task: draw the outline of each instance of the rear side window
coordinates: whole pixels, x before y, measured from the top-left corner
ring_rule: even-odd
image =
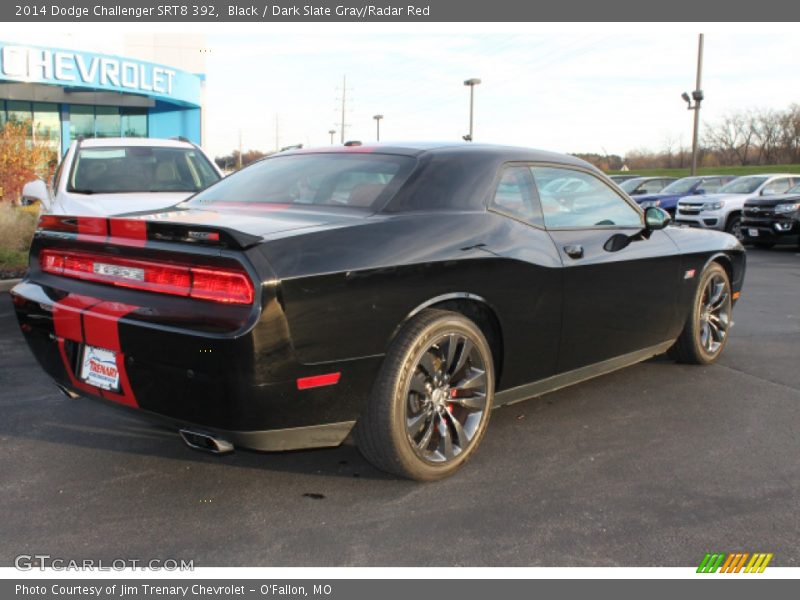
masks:
[[[492,201],[492,208],[503,213],[537,225],[543,225],[540,207],[534,187],[530,168],[526,166],[510,166],[503,170]]]
[[[227,177],[214,186],[192,198],[189,204],[201,204],[211,202],[259,203],[289,205],[317,205],[363,209],[375,208],[396,192],[414,166],[414,158],[403,156],[361,153],[345,154],[304,154],[280,156],[259,162]]]

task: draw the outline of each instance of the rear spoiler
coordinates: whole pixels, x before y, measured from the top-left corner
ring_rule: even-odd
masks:
[[[65,236],[79,241],[130,246],[144,246],[147,241],[187,243],[224,248],[243,250],[262,242],[263,238],[229,228],[169,221],[147,220],[142,218],[89,217],[79,216],[42,215],[39,220],[36,232],[37,236],[65,238]]]

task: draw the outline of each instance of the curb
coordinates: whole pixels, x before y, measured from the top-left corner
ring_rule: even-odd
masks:
[[[7,280],[0,280],[0,293],[8,292],[17,284],[21,282],[21,279],[9,279]]]

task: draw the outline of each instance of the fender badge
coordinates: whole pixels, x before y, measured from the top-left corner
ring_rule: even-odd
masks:
[[[691,269],[686,271],[684,275],[684,279],[691,279],[695,277],[696,271],[695,269]]]

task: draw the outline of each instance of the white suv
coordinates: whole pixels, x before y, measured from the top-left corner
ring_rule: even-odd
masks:
[[[720,188],[717,193],[689,196],[680,199],[677,205],[675,223],[695,227],[715,229],[727,232],[742,240],[741,217],[745,201],[752,198],[783,194],[800,181],[800,175],[784,174],[759,174],[739,177]]]
[[[73,142],[56,171],[50,186],[40,179],[24,185],[22,196],[24,203],[40,202],[42,212],[57,214],[107,216],[137,211],[154,210],[172,206],[221,179],[220,171],[201,149],[190,142],[179,139],[127,138],[100,138]]]

